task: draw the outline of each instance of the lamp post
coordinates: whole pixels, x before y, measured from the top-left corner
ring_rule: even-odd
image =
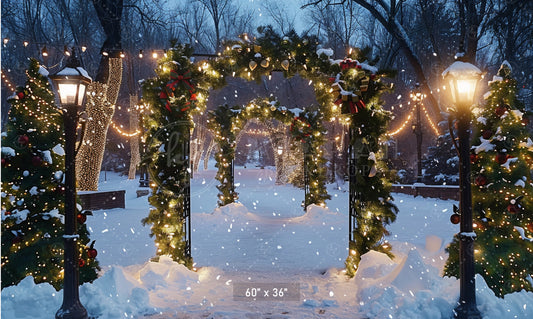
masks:
[[[282,173],[283,167],[283,148],[282,146],[278,146],[277,150],[278,158],[277,173],[276,180],[276,184],[280,185],[282,184],[282,180],[281,182],[283,171]]]
[[[72,318],[81,319],[88,318],[87,312],[79,300],[79,271],[77,241],[79,237],[76,233],[76,208],[75,155],[76,131],[78,119],[78,109],[83,106],[86,89],[91,80],[87,73],[80,65],[79,61],[73,52],[64,68],[50,77],[57,91],[62,110],[65,134],[65,211],[64,252],[64,273],[63,296],[63,304],[56,314],[56,318]]]
[[[455,318],[466,319],[481,319],[480,313],[476,306],[475,281],[474,242],[476,236],[473,231],[472,208],[471,177],[469,153],[470,151],[470,128],[471,112],[470,108],[473,104],[477,83],[481,77],[481,71],[474,65],[460,61],[456,61],[442,73],[444,79],[448,81],[451,92],[452,98],[456,106],[457,122],[457,133],[459,142],[460,174],[460,211],[461,215],[459,239],[460,239],[460,294],[459,303],[455,310]]]
[[[421,183],[422,181],[422,147],[423,133],[421,121],[420,104],[423,97],[425,96],[420,92],[419,83],[415,83],[415,90],[411,94],[411,98],[415,104],[416,110],[416,121],[412,125],[412,130],[416,137],[417,141],[417,177],[416,182]]]

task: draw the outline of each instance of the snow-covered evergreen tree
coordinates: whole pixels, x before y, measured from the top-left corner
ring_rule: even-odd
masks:
[[[533,281],[531,277],[533,273],[533,178],[532,172],[533,164],[533,141],[526,128],[528,117],[521,102],[516,99],[516,82],[511,76],[511,66],[504,61],[498,73],[490,84],[490,92],[486,94],[487,104],[476,116],[475,125],[477,129],[472,144],[472,152],[470,158],[472,165],[472,182],[474,225],[477,236],[475,243],[475,256],[476,272],[482,275],[495,294],[501,297],[505,294],[522,290],[533,290]],[[445,275],[459,276],[459,238],[456,237],[447,250],[450,255],[445,268]]]
[[[17,88],[16,94],[9,99],[11,106],[6,132],[2,133],[2,232],[1,236],[2,244],[2,288],[17,284],[27,276],[33,276],[36,283],[47,282],[60,289],[63,281],[64,209],[64,195],[63,174],[65,167],[64,151],[62,146],[64,142],[62,118],[54,103],[54,95],[48,84],[47,72],[37,61],[32,59],[27,74],[26,86]],[[80,212],[78,216],[78,225],[80,260],[80,283],[91,281],[97,278],[98,262],[94,259],[95,249],[87,247],[90,241],[85,221],[87,217]]]

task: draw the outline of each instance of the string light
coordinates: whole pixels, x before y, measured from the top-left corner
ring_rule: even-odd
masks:
[[[1,76],[5,84],[11,92],[15,92],[15,88],[11,83],[7,77],[4,71],[2,69],[1,74]]]
[[[408,125],[410,123],[415,111],[416,111],[416,103],[412,103],[411,108],[406,119],[397,129],[392,131],[392,132],[387,133],[388,135],[392,137],[397,135],[403,131]],[[420,103],[421,106],[425,116],[429,123],[431,127],[433,132],[436,136],[440,136],[439,130],[435,124],[432,120],[427,110],[427,109],[423,103]]]
[[[131,133],[127,133],[122,130],[114,121],[111,121],[110,125],[117,133],[124,137],[130,138],[131,137],[137,136],[142,132],[139,130],[134,131],[136,132]]]

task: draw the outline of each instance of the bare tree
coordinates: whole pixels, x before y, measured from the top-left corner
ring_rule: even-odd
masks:
[[[221,48],[222,40],[223,17],[229,13],[233,14],[230,12],[232,0],[196,0],[199,2],[206,8],[210,15],[213,23],[214,33],[213,45],[215,52]]]
[[[337,57],[341,57],[345,55],[351,45],[356,45],[358,34],[358,26],[360,25],[358,7],[352,2],[339,3],[334,6],[324,1],[324,3],[319,3],[314,6],[310,6],[308,13],[310,20],[315,24],[312,29],[316,32],[319,37],[323,39],[324,44],[334,49]]]
[[[273,22],[273,28],[282,34],[287,34],[295,28],[296,13],[291,14],[286,9],[281,6],[279,2],[274,1],[270,0],[271,1],[264,1],[261,6],[266,12],[269,17]]]

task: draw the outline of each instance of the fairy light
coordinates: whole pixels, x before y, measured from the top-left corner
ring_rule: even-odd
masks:
[[[92,82],[88,88],[88,97],[86,105],[86,110],[89,120],[87,121],[84,136],[80,150],[76,159],[78,188],[82,190],[94,191],[98,189],[98,185],[99,175],[107,138],[107,129],[111,123],[119,90],[122,79],[122,73],[123,61],[119,58],[109,58],[109,78],[107,84],[96,82]]]
[[[1,77],[5,84],[11,92],[15,92],[15,88],[12,84],[7,77],[5,73],[2,68],[1,73]]]
[[[136,130],[132,133],[128,133],[122,130],[121,125],[120,126],[118,125],[113,121],[111,121],[110,124],[113,129],[119,134],[124,137],[128,137],[127,138],[138,136],[141,132],[140,130]]]

